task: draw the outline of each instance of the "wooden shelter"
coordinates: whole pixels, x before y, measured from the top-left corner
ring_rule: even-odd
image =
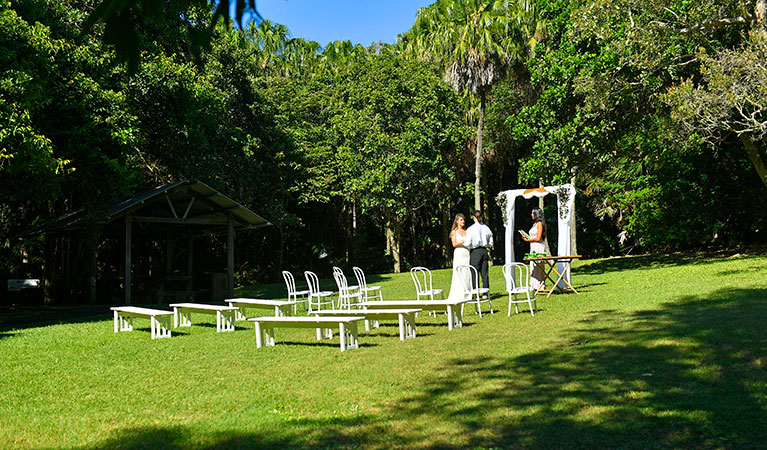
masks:
[[[101,233],[124,238],[124,304],[131,304],[133,277],[133,241],[136,236],[166,237],[166,267],[171,270],[173,257],[172,242],[178,240],[179,236],[188,236],[188,258],[186,274],[175,281],[191,280],[193,265],[193,232],[204,232],[210,234],[226,234],[226,287],[228,296],[232,296],[234,291],[234,234],[236,230],[251,229],[271,225],[268,221],[242,205],[204,183],[196,180],[184,180],[147,191],[113,205],[104,213],[95,215],[82,209],[76,210],[33,229],[28,234],[41,234],[63,236],[90,225],[95,221]],[[95,296],[95,276],[91,276],[91,297]],[[95,250],[92,270],[95,271]]]

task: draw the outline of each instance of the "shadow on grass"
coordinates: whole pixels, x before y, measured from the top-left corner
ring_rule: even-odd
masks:
[[[720,448],[725,449],[764,448],[767,425],[767,315],[767,290],[722,290],[705,297],[685,297],[662,305],[656,310],[627,312],[611,309],[595,310],[567,331],[566,338],[546,349],[509,358],[493,354],[445,359],[444,366],[383,406],[375,415],[309,420],[288,420],[268,434],[217,433],[200,436],[201,432],[175,428],[124,430],[91,448],[103,448],[369,448],[625,448]]]
[[[0,337],[11,337],[14,333],[5,333],[9,331],[41,327],[58,324],[67,324],[97,322],[112,318],[113,314],[108,306],[59,307],[43,306],[36,307],[13,307],[0,309]]]
[[[668,266],[711,264],[721,260],[721,256],[688,254],[660,254],[656,255],[647,255],[626,257],[612,258],[595,261],[585,261],[573,268],[573,274],[581,274],[596,275],[609,272],[640,269],[650,269]]]

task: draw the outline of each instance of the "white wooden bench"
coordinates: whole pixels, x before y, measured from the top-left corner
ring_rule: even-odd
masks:
[[[235,327],[234,322],[234,313],[237,309],[236,307],[217,305],[212,305],[193,303],[175,303],[168,305],[174,308],[174,327],[187,327],[191,326],[191,313],[216,314],[216,326],[217,332],[228,331],[234,331]]]
[[[399,300],[373,301],[363,302],[359,304],[360,308],[365,309],[380,309],[403,308],[416,308],[431,311],[443,311],[447,313],[448,317],[448,329],[451,330],[462,327],[462,306],[472,300],[470,299],[462,299],[453,301],[449,300]]]
[[[276,316],[285,316],[289,315],[290,307],[295,305],[300,302],[292,300],[288,301],[282,300],[256,299],[252,298],[234,298],[223,300],[230,305],[228,306],[239,308],[235,313],[235,320],[237,321],[246,319],[245,309],[273,309]]]
[[[150,318],[151,335],[151,339],[167,337],[171,337],[170,317],[175,313],[170,311],[130,306],[110,307],[114,314],[114,332],[117,333],[121,331],[133,331],[133,325],[132,321],[134,317],[146,318]]]
[[[377,329],[379,320],[398,320],[400,340],[404,340],[416,337],[415,318],[415,314],[423,310],[420,309],[342,309],[340,310],[322,310],[311,312],[319,316],[342,316],[363,317],[366,331],[370,330],[370,322],[373,322],[373,327]]]
[[[340,339],[340,348],[342,352],[348,349],[358,348],[358,322],[364,320],[362,317],[339,316],[335,317],[278,317],[271,316],[267,317],[248,318],[254,322],[257,348],[275,345],[275,328],[317,328],[317,339],[321,341],[323,337],[332,338],[332,328],[338,327]]]

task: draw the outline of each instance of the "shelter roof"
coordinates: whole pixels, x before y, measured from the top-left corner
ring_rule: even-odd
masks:
[[[241,229],[257,228],[272,225],[268,221],[244,206],[204,183],[197,180],[184,180],[140,193],[108,207],[104,213],[91,215],[82,207],[31,229],[26,235],[34,235],[49,232],[59,233],[72,231],[81,227],[95,219],[96,223],[108,226],[129,215],[131,221],[160,225],[183,225],[198,226],[209,229],[226,228],[230,216],[236,228]]]

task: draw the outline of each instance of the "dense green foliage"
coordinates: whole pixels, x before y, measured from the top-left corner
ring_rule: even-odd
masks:
[[[763,66],[751,64],[764,54],[763,24],[755,18],[761,0],[744,2],[747,11],[740,22],[694,27],[698,23],[738,14],[739,2],[697,3],[647,0],[502,2],[471,4],[480,13],[465,15],[458,32],[438,22],[456,2],[445,1],[423,11],[399,44],[362,46],[337,41],[321,49],[317,43],[290,37],[288,29],[266,20],[237,29],[213,23],[213,11],[196,1],[184,16],[169,7],[134,27],[141,61],[131,72],[120,63],[97,23],[85,34],[82,26],[98,1],[0,1],[0,256],[0,279],[42,276],[44,239],[20,237],[34,225],[83,206],[94,216],[111,203],[136,191],[187,178],[198,178],[251,208],[276,226],[237,235],[238,281],[274,280],[283,268],[327,270],[331,265],[360,265],[375,273],[422,264],[440,268],[449,262],[448,231],[453,214],[469,211],[476,186],[486,201],[505,189],[576,181],[578,251],[587,256],[745,244],[764,240],[767,205],[759,169],[766,145],[758,106],[764,102]],[[484,74],[478,65],[481,101],[466,90],[456,93],[444,79],[446,73],[472,75],[458,66],[470,63],[468,55],[491,55],[496,67]],[[119,253],[119,246],[102,241],[95,225],[79,231],[69,272],[82,275],[93,251]],[[509,26],[502,49],[476,34],[476,41],[454,39],[459,31],[467,36],[482,30],[472,17],[496,20],[485,23],[489,37],[501,23]],[[189,25],[211,32],[209,50],[198,55],[189,39]],[[483,207],[502,247],[500,210],[484,202]],[[119,257],[100,262],[100,273],[119,273]],[[528,216],[524,205],[517,207],[519,227],[526,227]],[[482,168],[481,185],[474,184],[478,163]],[[62,249],[55,247],[53,264],[59,264]],[[432,37],[429,30],[443,30],[446,34]]]

